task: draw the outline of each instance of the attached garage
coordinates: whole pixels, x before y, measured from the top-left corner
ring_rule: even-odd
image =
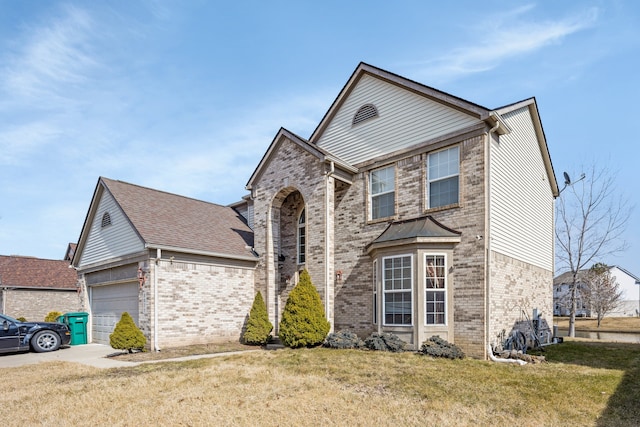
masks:
[[[110,345],[109,336],[113,331],[123,312],[128,312],[138,326],[139,322],[138,299],[138,282],[111,285],[90,287],[90,299],[92,318],[92,342],[96,343]]]

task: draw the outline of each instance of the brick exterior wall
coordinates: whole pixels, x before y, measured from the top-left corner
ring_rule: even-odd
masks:
[[[553,316],[553,272],[492,251],[491,256],[491,281],[490,296],[489,343],[494,344],[503,330],[508,334],[515,328],[527,334],[531,329],[525,315],[532,319],[533,309],[538,309],[542,316],[541,328],[552,326]]]
[[[67,312],[73,312],[84,311],[80,297],[76,290],[62,290],[58,291],[54,290],[26,289],[16,289],[12,290],[3,291],[0,300],[6,311],[6,314],[14,318],[23,317],[30,321],[43,321],[48,313],[52,311]],[[2,297],[4,297],[5,301],[1,301]]]
[[[485,245],[474,236],[485,234],[484,133],[473,136],[439,143],[436,147],[427,145],[406,155],[371,160],[371,167],[362,166],[351,185],[330,179],[328,212],[334,224],[328,236],[330,251],[328,257],[330,264],[329,289],[333,289],[333,317],[329,319],[336,330],[349,329],[364,337],[378,329],[373,323],[373,259],[366,251],[366,247],[385,230],[390,219],[368,221],[368,173],[370,169],[396,164],[396,215],[393,220],[413,219],[428,214],[445,225],[462,232],[462,241],[455,246],[450,264],[453,268],[450,281],[453,294],[454,332],[450,339],[460,345],[472,356],[484,357],[485,329]],[[297,215],[304,204],[307,210],[307,267],[324,303],[325,217],[326,170],[316,157],[292,142],[284,141],[273,154],[254,187],[254,217],[255,247],[260,255],[260,263],[256,275],[256,288],[266,295],[271,319],[277,321],[275,294],[281,297],[280,312],[293,285],[284,283],[285,277],[296,271],[294,243]],[[460,206],[448,209],[425,210],[426,160],[428,151],[455,143],[460,143],[461,161]],[[279,240],[285,259],[279,266],[274,252]],[[337,270],[342,273],[339,281],[334,277]],[[414,299],[424,297],[414,292]],[[421,273],[415,272],[417,281]]]
[[[156,271],[157,276],[159,307],[158,315],[159,329],[159,348],[226,341],[235,341],[240,339],[254,298],[254,272],[252,268],[226,266],[189,262],[161,260]],[[141,327],[152,344],[153,338],[153,309],[146,309],[146,317],[140,309]],[[148,293],[149,308],[153,308],[153,292],[151,288]]]
[[[318,158],[295,143],[285,139],[262,171],[258,181],[254,187],[254,246],[259,256],[259,262],[256,274],[256,291],[262,291],[268,310],[269,316],[276,329],[288,294],[295,284],[296,272],[302,268],[306,268],[324,303],[325,299],[325,290],[328,285],[332,297],[333,279],[327,284],[325,280],[325,255],[329,258],[330,278],[333,274],[332,252],[327,254],[325,249],[326,191],[326,167]],[[303,204],[306,210],[306,263],[298,266],[294,249],[294,234],[298,227],[295,221]],[[283,229],[281,250],[287,252],[285,261],[278,266],[278,239]],[[286,286],[286,276],[291,276],[291,283]],[[333,178],[328,178],[331,182],[330,192],[333,193]],[[332,233],[329,233],[328,240],[333,241]],[[333,208],[329,207],[330,216],[333,216]]]
[[[450,282],[453,295],[454,326],[453,341],[462,347],[467,354],[484,358],[485,276],[484,242],[476,240],[475,235],[485,235],[484,135],[467,138],[461,142],[461,202],[459,208],[425,211],[426,173],[426,155],[433,148],[425,145],[423,153],[412,155],[396,160],[396,220],[416,218],[428,214],[446,226],[462,232],[462,241],[454,247],[452,263],[453,271]],[[350,186],[342,186],[336,190],[335,231],[335,270],[343,272],[343,281],[335,284],[335,330],[349,329],[365,337],[378,329],[372,322],[373,312],[373,281],[372,258],[365,252],[365,247],[381,234],[388,225],[388,221],[376,222],[367,222],[368,184],[366,171],[357,175],[355,182]],[[414,298],[424,298],[421,294],[414,292]],[[420,272],[416,272],[416,279],[420,280]],[[382,302],[382,295],[377,298]]]

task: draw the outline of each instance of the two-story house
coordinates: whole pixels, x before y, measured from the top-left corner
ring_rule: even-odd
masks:
[[[308,140],[281,128],[246,184],[250,194],[232,207],[244,216],[253,231],[251,253],[238,254],[233,262],[251,271],[250,292],[261,291],[276,329],[286,299],[302,269],[306,268],[319,292],[333,330],[349,329],[364,337],[373,332],[393,332],[415,348],[434,334],[460,345],[471,356],[486,357],[486,345],[495,342],[500,333],[522,323],[524,313],[537,309],[545,319],[552,316],[554,200],[559,193],[535,99],[528,99],[495,109],[486,108],[361,62]],[[156,265],[175,270],[213,262],[223,265],[234,258],[197,249],[164,245],[164,251],[155,251],[142,235],[137,247],[144,260],[121,253],[97,253],[91,261],[91,273],[97,278],[103,266],[113,269],[131,260],[130,277],[136,266],[152,265],[144,270],[145,284],[136,299],[145,334],[159,337],[178,327],[188,315],[178,309],[165,314],[159,304],[165,294],[180,299],[176,288],[186,293],[190,283],[153,277]],[[110,240],[108,228],[100,238],[88,236],[92,229],[98,234],[102,202],[94,197],[73,261],[82,274],[87,243]],[[159,205],[145,213],[144,221],[152,221],[154,216],[179,215],[173,208]],[[200,297],[199,305],[217,307],[215,297]],[[214,315],[203,309],[195,322],[209,322]],[[214,229],[199,238],[199,247],[208,239],[217,239]],[[234,309],[248,314],[247,297]],[[205,332],[213,339],[217,334],[215,325]],[[101,180],[98,185],[114,186],[113,181]],[[123,208],[115,197],[113,209]],[[142,218],[129,229],[135,233]],[[203,273],[187,280],[201,281]],[[239,338],[241,325],[234,323]],[[223,273],[214,280],[225,281]],[[130,216],[124,206],[123,218]]]
[[[558,190],[535,99],[529,99],[495,109],[488,109],[367,64],[360,64],[308,140],[281,128],[247,184],[251,197],[255,246],[261,265],[256,272],[256,288],[265,293],[270,317],[276,323],[299,269],[307,268],[325,304],[326,315],[335,329],[349,329],[364,336],[372,332],[393,332],[415,347],[434,334],[456,343],[472,355],[480,356],[504,328],[507,332],[535,308],[549,319],[553,314],[552,297],[554,224],[553,212]]]

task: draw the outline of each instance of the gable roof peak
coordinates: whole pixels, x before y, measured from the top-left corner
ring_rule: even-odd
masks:
[[[418,82],[383,69],[364,62],[360,62],[312,134],[309,139],[311,143],[315,144],[349,95],[353,90],[363,76],[367,74],[422,96],[426,97],[443,104],[449,107],[476,117],[481,120],[485,120],[489,117],[490,109]]]

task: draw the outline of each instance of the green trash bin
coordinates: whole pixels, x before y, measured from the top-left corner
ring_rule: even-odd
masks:
[[[70,331],[71,337],[70,345],[76,345],[87,344],[87,331],[88,313],[84,312],[70,312],[63,315],[64,319],[63,323],[64,323],[68,326]]]

